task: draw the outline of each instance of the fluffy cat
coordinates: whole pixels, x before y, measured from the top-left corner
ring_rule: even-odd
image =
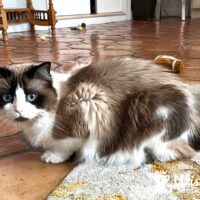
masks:
[[[128,58],[117,58],[112,60],[91,63],[90,65],[67,74],[58,75],[50,72],[50,63],[46,62],[39,65],[24,65],[8,66],[5,68],[0,68],[0,107],[2,116],[15,123],[23,129],[26,136],[34,146],[41,146],[46,150],[41,159],[48,163],[58,163],[63,162],[68,159],[74,152],[80,152],[80,158],[88,162],[96,162],[104,164],[123,164],[130,163],[138,167],[145,162],[147,158],[146,151],[152,155],[155,159],[163,162],[173,160],[188,158],[195,156],[200,149],[200,130],[199,105],[194,95],[190,93],[186,86],[177,79],[174,74],[166,72],[163,68],[148,61]]]

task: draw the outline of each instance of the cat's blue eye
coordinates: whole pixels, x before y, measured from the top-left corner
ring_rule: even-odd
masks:
[[[9,103],[12,101],[13,97],[9,94],[4,94],[2,97],[4,102]]]
[[[33,102],[37,99],[38,95],[36,94],[29,94],[27,95],[27,99],[29,102]]]

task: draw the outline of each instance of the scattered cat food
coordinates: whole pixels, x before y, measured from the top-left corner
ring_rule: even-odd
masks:
[[[42,41],[46,41],[47,39],[46,35],[41,35],[40,38]]]

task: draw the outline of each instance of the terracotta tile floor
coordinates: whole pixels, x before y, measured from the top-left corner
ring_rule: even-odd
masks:
[[[56,70],[63,71],[67,71],[73,66],[76,61],[81,61],[116,56],[131,56],[149,59],[153,59],[160,54],[167,54],[172,55],[184,60],[186,67],[184,71],[180,74],[184,81],[195,83],[200,83],[200,19],[188,20],[184,22],[177,18],[173,19],[163,19],[159,22],[151,21],[129,21],[114,23],[110,23],[99,25],[91,25],[87,27],[86,31],[78,32],[72,32],[69,28],[57,29],[57,35],[53,38],[49,35],[48,31],[38,31],[34,34],[27,32],[9,34],[9,40],[7,44],[3,43],[0,37],[0,66],[12,63],[44,61],[48,60],[59,64]],[[6,125],[2,120],[0,128],[0,200],[6,200],[15,199],[26,200],[44,199],[47,195],[73,167],[68,163],[53,165],[48,165],[41,162],[39,158],[41,152],[36,152],[24,141],[20,131],[11,125]],[[43,41],[39,37],[44,34],[47,35],[47,40]]]

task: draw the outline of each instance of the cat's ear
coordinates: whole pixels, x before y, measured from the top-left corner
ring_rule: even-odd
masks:
[[[43,62],[45,63],[41,63],[40,65],[35,66],[28,71],[28,77],[31,78],[40,79],[44,80],[51,81],[51,76],[50,72],[51,64],[50,62]]]
[[[11,76],[11,71],[5,68],[0,68],[0,78],[7,78]]]

